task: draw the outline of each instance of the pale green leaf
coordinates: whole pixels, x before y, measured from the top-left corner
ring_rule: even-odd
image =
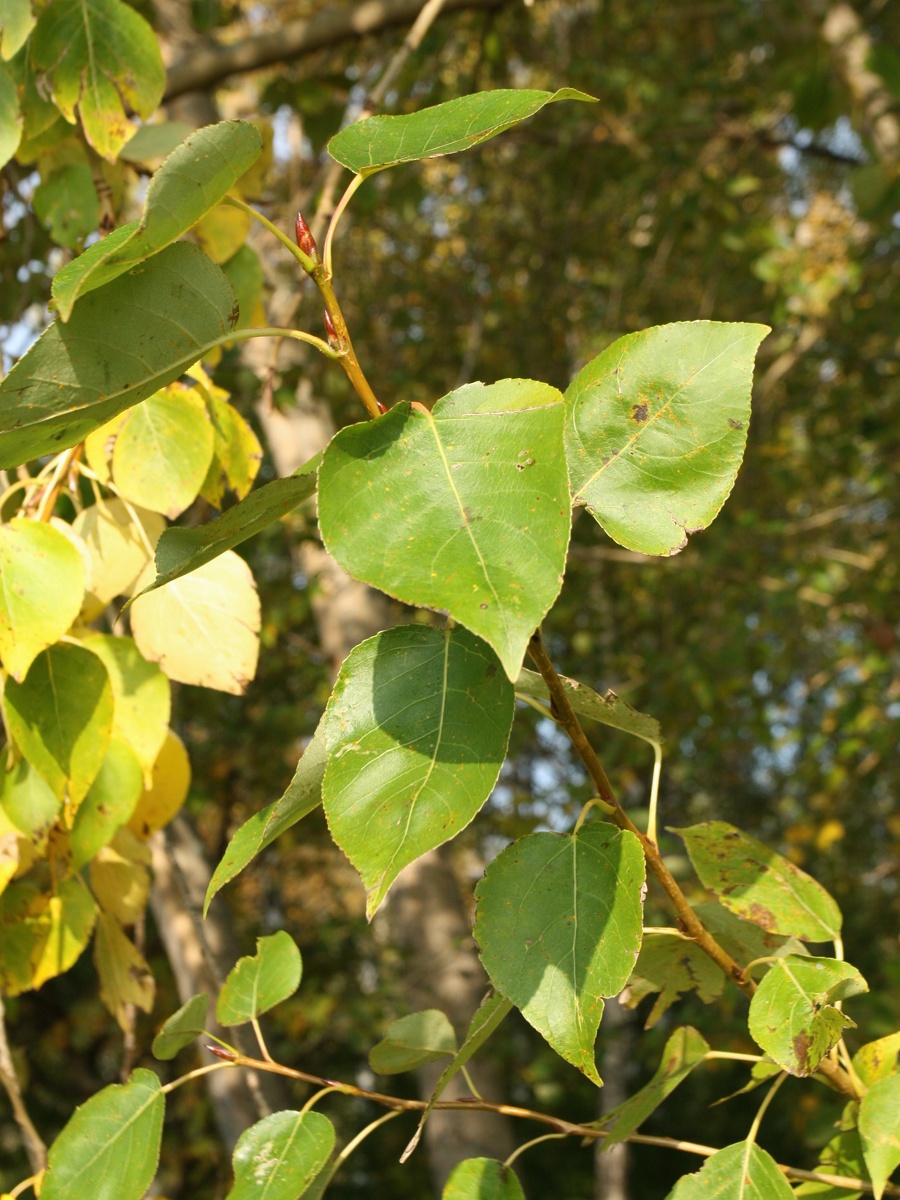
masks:
[[[257,939],[257,954],[240,959],[227,977],[218,998],[216,1006],[216,1019],[223,1026],[240,1025],[258,1017],[295,993],[301,981],[302,965],[300,952],[292,938],[283,930],[272,935]]]
[[[772,933],[815,941],[832,940],[840,935],[842,917],[837,904],[819,883],[792,863],[760,842],[725,822],[711,821],[674,831],[683,838],[692,863],[701,881],[726,909]]]
[[[134,1026],[132,1006],[147,1014],[152,1010],[155,997],[155,984],[152,973],[142,954],[128,937],[117,919],[106,912],[100,912],[94,942],[94,960],[100,981],[100,998],[126,1035]]]
[[[526,1200],[518,1178],[513,1169],[497,1160],[488,1158],[471,1158],[458,1163],[452,1172],[442,1192],[442,1200]]]
[[[77,1109],[49,1150],[49,1168],[41,1186],[41,1200],[142,1200],[155,1175],[159,1157],[165,1102],[159,1079],[151,1070],[136,1069],[125,1085],[112,1085],[102,1090]]]
[[[132,748],[118,737],[112,736],[100,770],[77,810],[70,835],[73,870],[78,870],[93,858],[100,849],[111,841],[117,830],[130,819],[143,788],[142,768]]]
[[[282,797],[248,819],[233,836],[209,883],[205,900],[204,915],[217,892],[281,834],[317,807],[322,799],[321,789],[326,763],[324,725],[321,721],[309,745],[301,756],[291,783]]]
[[[25,757],[41,775],[61,800],[67,792],[72,805],[77,806],[85,796],[104,759],[113,723],[113,695],[106,667],[93,654],[79,646],[66,643],[54,645],[37,657],[23,683],[8,679],[3,700],[8,729]]]
[[[165,159],[190,135],[195,132],[195,126],[179,121],[161,121],[153,123],[141,125],[119,153],[120,160],[144,164],[153,164]]]
[[[235,317],[233,292],[221,271],[194,245],[178,242],[95,293],[83,298],[67,324],[54,321],[0,384],[0,467],[13,466],[76,444],[101,425],[177,378],[232,330]]]
[[[682,1177],[666,1200],[793,1200],[793,1192],[785,1177],[769,1154],[754,1143],[740,1142],[727,1147],[708,1158],[699,1171]]]
[[[412,114],[397,116],[374,116],[348,126],[329,141],[327,148],[333,158],[356,173],[366,175],[402,163],[458,152],[475,146],[501,133],[533,115],[550,102],[570,99],[595,103],[595,98],[570,88],[564,88],[554,92],[531,89],[499,89],[457,98]]]
[[[601,1081],[595,1065],[594,1045],[605,998],[619,994],[631,974],[641,944],[644,861],[639,839],[604,822],[593,822],[571,835],[533,833],[512,844],[493,861],[476,889],[477,911],[475,934],[491,982],[510,999],[556,1051],[600,1087]]]
[[[578,681],[562,676],[561,681],[573,707],[578,715],[626,732],[656,747],[663,747],[663,740],[658,720],[638,711],[610,690],[602,695]],[[515,683],[516,692],[550,703],[549,689],[541,676],[535,672],[523,667]]]
[[[260,608],[256,587],[248,564],[231,550],[160,589],[137,596],[131,608],[132,633],[143,656],[158,663],[170,679],[241,695],[255,674],[259,649]],[[151,563],[137,584],[138,590],[152,583],[155,572]]]
[[[805,1076],[813,1074],[824,1056],[839,1040],[846,1027],[856,1024],[835,1006],[836,1002],[868,991],[868,986],[856,968],[834,959],[789,955],[776,961],[762,980],[751,1001],[749,1015],[749,1033],[765,1053],[792,1075]]]
[[[157,39],[148,22],[122,0],[52,0],[40,14],[31,42],[31,58],[38,76],[67,120],[74,124],[76,107],[87,139],[97,152],[112,162],[135,130],[126,117],[127,108],[146,119],[162,100],[166,76]]]
[[[193,996],[172,1015],[164,1023],[152,1044],[152,1053],[159,1060],[166,1061],[175,1058],[177,1054],[204,1033],[208,1022],[209,997],[205,992]]]
[[[718,966],[690,939],[675,934],[651,933],[645,937],[623,1003],[630,1008],[635,1008],[645,996],[659,992],[645,1023],[646,1030],[652,1028],[667,1010],[681,995],[696,990],[701,1001],[707,1004],[721,996],[725,978]]]
[[[32,958],[33,973],[30,987],[37,989],[45,982],[69,970],[79,958],[89,942],[97,917],[97,908],[93,898],[79,877],[71,877],[60,883],[57,892],[49,897],[46,912],[48,921],[43,942]]]
[[[245,1131],[238,1140],[233,1157],[235,1183],[225,1200],[298,1200],[327,1162],[335,1143],[335,1130],[327,1118],[316,1112],[283,1111],[272,1114]]]
[[[12,58],[26,41],[35,23],[35,18],[32,13],[31,0],[0,0],[0,56],[4,61]]]
[[[746,442],[754,356],[769,327],[760,325],[695,321],[655,327],[622,337],[582,369],[566,391],[567,416],[566,445],[574,503],[584,504],[610,537],[627,548],[647,554],[670,555],[685,547],[688,535],[710,525],[733,487]]]
[[[60,800],[39,773],[23,758],[0,777],[0,806],[13,826],[36,842],[40,842],[55,820],[60,810]]]
[[[214,448],[212,460],[201,488],[201,495],[214,506],[221,507],[226,488],[233,490],[240,501],[249,493],[262,461],[263,453],[261,445],[251,427],[232,404],[228,403],[220,389],[203,389],[214,435]]]
[[[16,518],[0,525],[0,655],[4,668],[20,683],[38,654],[57,641],[69,628],[80,610],[85,587],[85,564],[77,549],[59,530],[43,522]]]
[[[11,72],[4,64],[0,62],[0,168],[4,167],[14,156],[21,142],[23,126],[23,118],[20,107],[17,85]],[[2,35],[2,25],[0,25],[0,35]]]
[[[455,1055],[457,1048],[456,1036],[447,1016],[441,1010],[431,1009],[407,1015],[392,1022],[385,1037],[369,1051],[369,1064],[376,1073],[387,1075],[414,1070],[425,1064]]]
[[[867,1086],[895,1072],[898,1066],[898,1055],[900,1055],[900,1031],[899,1031],[862,1046],[853,1057],[854,1069],[861,1080]]]
[[[601,1148],[607,1150],[632,1134],[663,1101],[706,1057],[709,1047],[702,1035],[690,1025],[676,1030],[667,1040],[659,1066],[650,1081],[634,1095],[605,1114],[600,1124],[608,1131]]]
[[[863,1096],[859,1111],[859,1133],[866,1164],[872,1180],[874,1194],[877,1200],[882,1196],[886,1182],[900,1163],[900,1075],[894,1074],[875,1081]]]
[[[116,488],[122,499],[173,519],[182,513],[197,497],[212,460],[215,434],[203,399],[196,389],[171,385],[146,399],[128,413],[116,436],[112,459],[112,473]]]
[[[129,594],[151,556],[152,551],[165,527],[165,520],[157,514],[134,506],[126,506],[119,498],[107,498],[87,507],[76,516],[72,528],[86,546],[90,563],[88,575],[88,594],[85,601],[85,619],[92,619],[116,597]]]
[[[493,385],[469,384],[438,401],[432,412],[402,402],[378,419],[342,429],[327,447],[319,474],[319,519],[328,552],[353,576],[405,602],[443,610],[494,647],[510,679],[518,678],[528,640],[560,592],[571,522],[562,434],[563,407],[561,394],[548,385],[528,380],[505,380]]]
[[[488,798],[504,761],[514,710],[514,692],[491,649],[465,630],[403,625],[379,634],[356,647],[344,661],[324,717],[328,762],[322,788],[324,806],[332,836],[360,873],[368,892],[367,913],[371,918],[402,868],[451,837],[470,822]]]
[[[75,251],[87,236],[97,228],[100,215],[100,206],[91,170],[85,162],[66,164],[50,175],[35,190],[32,203],[37,216],[48,229],[54,241]]]
[[[52,295],[62,319],[67,321],[77,298],[115,279],[176,241],[209,209],[215,206],[260,153],[261,139],[255,127],[248,122],[235,120],[223,122],[198,130],[177,146],[154,175],[148,187],[142,216],[96,244],[57,273],[52,283]]]

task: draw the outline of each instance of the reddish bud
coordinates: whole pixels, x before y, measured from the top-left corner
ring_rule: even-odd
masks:
[[[210,1053],[226,1061],[235,1061],[238,1056],[233,1052],[224,1048],[207,1044],[205,1047]]]
[[[376,404],[378,408],[380,414],[385,414],[388,410],[386,406],[376,398]]]
[[[337,341],[337,332],[329,312],[326,310],[324,313],[324,324],[330,342],[331,340]]]
[[[298,247],[309,257],[314,259],[318,258],[317,244],[302,214],[298,212],[295,224],[295,234]]]

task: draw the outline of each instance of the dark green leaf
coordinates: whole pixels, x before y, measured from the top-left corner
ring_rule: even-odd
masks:
[[[334,1128],[328,1119],[315,1111],[306,1112],[282,1111],[268,1116],[243,1133],[237,1143],[233,1157],[235,1183],[225,1200],[298,1200],[326,1164],[335,1142]]]
[[[270,936],[257,939],[257,955],[242,957],[228,975],[217,1000],[216,1019],[221,1025],[230,1026],[243,1024],[259,1016],[292,995],[299,987],[302,969],[300,952],[290,935],[282,930]]]
[[[366,911],[371,918],[402,868],[451,837],[470,822],[490,795],[505,756],[514,710],[513,690],[491,649],[464,629],[443,630],[422,626],[403,626],[382,633],[356,647],[343,664],[324,717],[328,762],[322,787],[323,803],[333,838],[358,869],[369,892]]]
[[[645,1023],[646,1030],[652,1028],[679,996],[696,990],[701,1001],[708,1003],[718,998],[724,987],[724,976],[716,964],[691,940],[676,934],[656,933],[646,935],[629,984],[629,989],[624,1003],[631,1008],[636,1007],[645,996],[658,992],[658,997]]]
[[[529,638],[558,595],[562,580],[571,521],[562,438],[562,396],[548,385],[527,380],[505,380],[490,386],[470,384],[439,400],[432,412],[401,403],[376,420],[345,428],[329,443],[319,474],[319,518],[326,547],[350,574],[408,603],[444,610],[495,648],[511,680],[518,677]]]
[[[100,214],[100,207],[91,171],[86,162],[67,164],[49,175],[35,191],[32,201],[36,215],[49,230],[55,242],[74,250],[91,233],[96,230]]]
[[[525,1200],[524,1193],[515,1172],[498,1160],[486,1158],[466,1159],[455,1167],[442,1192],[442,1200]]]
[[[233,294],[222,272],[196,246],[179,242],[80,302],[69,323],[54,322],[0,384],[0,466],[12,466],[75,444],[94,429],[174,380],[230,332],[235,319]]]
[[[164,1023],[152,1044],[152,1053],[159,1060],[171,1060],[184,1048],[189,1045],[205,1032],[209,1003],[209,998],[205,992],[193,996],[172,1015]]]
[[[793,1191],[772,1157],[754,1143],[740,1142],[727,1147],[708,1158],[698,1173],[682,1176],[666,1200],[793,1200]]]
[[[881,1079],[872,1084],[862,1099],[859,1112],[859,1133],[866,1164],[871,1177],[876,1200],[880,1200],[886,1182],[900,1163],[900,1075],[896,1074]]]
[[[572,835],[533,833],[512,844],[493,861],[476,890],[477,912],[475,935],[491,982],[508,997],[557,1052],[599,1086],[601,1082],[595,1066],[594,1045],[603,1007],[602,997],[614,996],[626,985],[641,945],[644,860],[639,839],[604,822],[593,822]]]
[[[670,555],[685,547],[688,535],[711,524],[731,490],[743,455],[750,413],[750,393],[754,356],[768,326],[696,321],[659,326],[622,337],[580,371],[566,391],[567,415],[566,444],[574,502],[584,504],[610,537],[627,548],[647,554]]]
[[[446,1015],[438,1010],[431,1009],[411,1014],[392,1022],[385,1036],[369,1053],[369,1063],[373,1071],[387,1075],[413,1070],[423,1065],[455,1054],[457,1050],[455,1033]]]

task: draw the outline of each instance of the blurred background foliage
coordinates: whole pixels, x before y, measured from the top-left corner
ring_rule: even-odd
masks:
[[[357,349],[382,400],[432,400],[468,380],[530,375],[564,387],[580,365],[620,335],[662,322],[695,318],[767,322],[774,330],[762,347],[747,455],[732,498],[715,524],[672,560],[643,559],[608,542],[590,519],[576,519],[565,590],[547,624],[547,641],[561,669],[658,717],[668,740],[661,797],[663,825],[728,819],[786,854],[831,889],[846,914],[845,947],[873,989],[853,1010],[866,1017],[865,1041],[894,1030],[900,1019],[900,818],[897,474],[900,469],[900,186],[897,111],[900,106],[900,8],[895,0],[857,0],[855,7],[812,0],[513,0],[439,18],[386,99],[391,111],[408,111],[480,88],[576,86],[600,98],[596,107],[559,105],[476,151],[375,176],[356,197],[335,249],[338,288]],[[247,949],[257,934],[285,926],[304,952],[304,986],[269,1022],[274,1056],[337,1077],[366,1077],[365,1055],[389,1019],[401,1012],[398,960],[363,918],[363,890],[316,813],[281,839],[218,900]],[[260,587],[264,624],[260,672],[243,700],[182,687],[175,712],[195,769],[189,813],[214,862],[237,824],[281,794],[327,700],[330,665],[321,653],[297,543],[317,535],[313,515],[300,512],[243,547]],[[392,29],[220,82],[207,96],[221,116],[250,116],[272,135],[259,200],[284,230],[311,201],[324,144],[394,52],[403,32]],[[100,1005],[88,960],[5,1007],[33,1117],[49,1135],[79,1101],[119,1075],[122,1037]],[[496,796],[451,852],[467,888],[506,841],[536,827],[563,828],[590,793],[564,739],[530,710],[523,710]],[[3,170],[2,331],[11,354],[44,322],[51,274],[82,235],[79,212],[59,215],[37,160]],[[144,0],[135,6],[157,28],[167,60],[186,59],[209,38],[231,43],[326,8],[296,0]],[[332,402],[338,425],[361,416],[345,378],[293,344],[281,351],[278,374],[236,348],[224,354],[216,377],[249,417],[259,401],[290,407],[299,385]],[[489,1047],[508,1081],[507,1100],[588,1118],[595,1110],[594,1090],[514,1018]],[[202,1089],[174,1094],[159,1195],[224,1196],[230,1172]],[[743,1137],[759,1097],[707,1107],[745,1081],[734,1063],[700,1071],[643,1129],[723,1145]],[[332,1187],[335,1197],[431,1195],[422,1155],[396,1165],[411,1130],[400,1120],[369,1140]],[[767,1146],[778,1160],[809,1167],[841,1108],[824,1089],[788,1083],[767,1119]],[[525,1158],[533,1196],[592,1197],[591,1151],[552,1141]],[[592,731],[607,771],[638,816],[647,799],[651,763],[645,747],[609,730]],[[682,1001],[676,1020],[693,1023],[720,1048],[742,1049],[740,996],[727,993],[720,1007]],[[632,1157],[632,1195],[654,1200],[697,1160],[642,1146]],[[263,305],[292,305],[300,287],[292,263],[270,239],[251,234],[264,275]],[[829,28],[848,9],[883,106],[876,112]],[[600,1033],[628,1040],[627,1084],[634,1089],[654,1071],[671,1019],[646,1038]],[[148,1055],[151,1032],[179,1003],[151,927],[160,992],[155,1015],[138,1026],[139,1060]],[[7,1111],[0,1118],[0,1167],[5,1185],[24,1174],[16,1127]],[[122,164],[104,168],[123,208],[140,196],[141,178]],[[297,325],[320,332],[316,296],[301,293]],[[365,1113],[332,1106],[340,1130],[359,1126]],[[672,866],[688,873],[678,839],[668,839]],[[651,893],[647,924],[670,921]]]

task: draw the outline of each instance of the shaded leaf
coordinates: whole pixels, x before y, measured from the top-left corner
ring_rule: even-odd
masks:
[[[193,231],[201,247],[214,262],[223,265],[236,254],[243,245],[251,227],[251,216],[243,210],[223,204],[214,207],[204,214],[195,225]]]
[[[369,1053],[369,1064],[376,1073],[388,1075],[414,1070],[423,1065],[453,1055],[457,1052],[456,1036],[447,1016],[439,1010],[429,1009],[408,1015],[392,1022],[385,1036]]]
[[[725,822],[711,821],[674,831],[684,839],[691,861],[702,883],[730,911],[772,933],[815,941],[831,940],[839,936],[842,923],[841,913],[835,901],[813,878],[760,842]]]
[[[710,1003],[721,995],[725,980],[721,970],[693,941],[677,935],[665,933],[646,935],[623,1002],[628,1008],[635,1008],[645,996],[658,992],[658,996],[645,1022],[645,1029],[651,1029],[673,1003],[683,994],[695,991],[704,1003]]]
[[[77,870],[91,860],[100,849],[111,841],[116,831],[130,819],[143,788],[143,779],[141,766],[134,752],[128,744],[114,735],[110,740],[106,755],[98,773],[77,810],[70,834],[72,869]]]
[[[128,1006],[132,1005],[148,1014],[152,1009],[155,997],[155,983],[151,972],[145,960],[114,917],[102,911],[98,918],[94,947],[94,959],[100,980],[100,998],[125,1033],[132,1028],[134,1022]]]
[[[756,1089],[782,1072],[782,1068],[776,1063],[767,1060],[763,1060],[753,1064],[751,1068],[750,1079],[744,1086],[729,1094],[715,1101],[710,1107],[722,1104],[737,1096],[746,1094]]]
[[[136,1069],[125,1084],[106,1087],[79,1107],[50,1148],[48,1169],[41,1187],[41,1200],[83,1200],[88,1195],[94,1200],[141,1200],[155,1175],[159,1157],[165,1102],[158,1077],[151,1070]]]
[[[298,1200],[328,1160],[335,1143],[335,1130],[328,1119],[315,1111],[307,1112],[283,1111],[268,1116],[244,1132],[238,1140],[233,1157],[235,1183],[225,1200]]]
[[[216,205],[260,152],[261,140],[254,126],[247,121],[232,120],[208,126],[193,133],[177,146],[150,180],[141,219],[124,226],[92,247],[57,273],[51,286],[54,301],[63,321],[68,320],[77,298],[115,279],[169,246],[190,229],[203,214]]]
[[[203,388],[214,434],[214,451],[209,470],[201,488],[201,494],[213,505],[220,508],[226,487],[232,489],[241,500],[249,493],[261,464],[263,453],[258,439],[248,423],[227,399],[227,393],[211,385]]]
[[[152,124],[145,123],[139,127],[120,152],[119,157],[123,161],[149,164],[165,159],[190,135],[196,132],[195,126],[179,121],[159,121]]]
[[[152,1044],[152,1053],[158,1059],[164,1061],[173,1059],[183,1049],[189,1045],[205,1032],[209,1006],[209,997],[205,992],[193,996],[172,1015],[164,1023]]]
[[[282,797],[248,819],[234,834],[209,883],[204,906],[204,917],[212,899],[222,887],[244,869],[248,863],[285,831],[318,806],[322,800],[321,790],[326,764],[324,725],[321,721],[310,743],[300,758],[291,783]]]
[[[149,864],[150,856],[145,846],[127,829],[121,829],[116,834],[111,844],[102,848],[90,863],[89,874],[91,890],[104,912],[123,925],[132,925],[142,916],[146,908],[150,884]]]
[[[48,906],[50,897],[30,883],[14,881],[0,895],[0,987],[5,996],[15,996],[32,988],[33,963],[40,954],[48,935],[51,919]]]
[[[785,1177],[772,1157],[754,1143],[740,1142],[727,1147],[708,1158],[698,1173],[682,1176],[666,1200],[773,1200],[792,1200],[793,1192]]]
[[[80,646],[65,643],[54,645],[37,657],[23,683],[7,680],[3,701],[8,728],[23,754],[47,782],[57,797],[62,799],[67,792],[71,803],[76,806],[81,802],[101,767],[110,737],[113,719],[113,696],[106,668],[94,655]]]
[[[808,955],[808,951],[803,942],[794,937],[786,937],[768,932],[753,922],[744,920],[717,902],[706,902],[694,906],[694,910],[701,922],[725,950],[741,965],[758,959],[782,956],[788,954]],[[768,963],[757,963],[753,969],[756,974],[768,968]]]
[[[302,965],[300,952],[292,938],[283,930],[270,936],[257,938],[257,955],[241,958],[226,978],[216,1004],[216,1019],[221,1025],[230,1026],[243,1024],[261,1015],[296,992],[301,980]]]
[[[805,1076],[813,1074],[824,1056],[839,1040],[845,1028],[856,1024],[835,1006],[836,1002],[869,990],[859,972],[849,964],[832,959],[789,955],[776,961],[762,980],[750,1004],[749,1033],[765,1053],[792,1075]]]
[[[467,826],[488,798],[505,757],[514,709],[513,690],[492,651],[466,630],[404,625],[381,633],[357,646],[344,661],[323,718],[328,760],[322,788],[323,804],[333,838],[359,871],[367,890],[367,915],[371,918],[402,868]]]
[[[229,281],[235,293],[239,311],[236,328],[259,327],[266,324],[263,302],[264,284],[264,275],[262,265],[256,251],[250,246],[245,244],[226,262],[222,263],[222,269]]]
[[[76,250],[84,239],[98,227],[100,207],[91,171],[86,163],[70,163],[49,175],[35,191],[32,201],[35,213],[49,230],[54,241],[70,249]]]
[[[181,739],[171,730],[167,730],[163,744],[153,765],[150,786],[146,788],[140,797],[128,823],[131,830],[138,838],[145,840],[169,823],[180,810],[187,796],[191,780],[191,770],[187,752]]]
[[[511,680],[518,678],[529,638],[558,595],[562,581],[571,522],[562,439],[563,408],[561,394],[548,385],[528,380],[505,380],[493,385],[469,384],[438,401],[432,412],[400,403],[381,418],[342,429],[327,447],[319,474],[319,520],[328,552],[352,575],[408,603],[444,610],[494,648]]]
[[[90,620],[116,597],[129,594],[150,558],[150,547],[154,547],[165,527],[165,520],[157,514],[131,506],[131,513],[121,500],[114,498],[101,500],[81,511],[74,520],[72,528],[87,546],[91,564],[88,582],[89,592],[86,616]]]
[[[397,164],[458,152],[475,146],[501,133],[533,115],[546,105],[555,101],[571,99],[595,103],[595,98],[570,88],[564,88],[554,92],[526,89],[498,89],[457,98],[412,114],[397,116],[374,116],[348,126],[328,141],[327,150],[332,157],[355,173],[366,175]]]
[[[517,1176],[511,1168],[497,1160],[488,1158],[472,1158],[460,1162],[453,1170],[442,1192],[442,1200],[525,1200],[524,1193]]]
[[[221,271],[194,244],[176,243],[99,291],[83,298],[67,324],[55,320],[0,383],[0,467],[13,466],[73,445],[113,417],[173,381],[232,330],[235,317],[233,292]]]
[[[85,564],[77,549],[59,530],[43,522],[16,518],[0,526],[0,655],[4,668],[20,683],[38,654],[57,641],[69,628],[80,610],[85,585]]]
[[[750,393],[754,356],[769,327],[760,325],[695,321],[659,326],[622,337],[578,372],[566,392],[567,415],[566,444],[573,499],[587,508],[611,538],[630,549],[647,554],[669,555],[685,547],[688,535],[710,525],[731,491],[743,455],[750,412]]]
[[[577,714],[626,732],[654,746],[662,747],[663,739],[658,721],[649,715],[639,712],[609,689],[603,696],[578,681],[562,676],[561,681]],[[550,703],[549,690],[541,675],[523,667],[515,683],[516,692]]]
[[[141,117],[148,118],[162,99],[166,77],[159,46],[151,26],[133,9],[119,0],[52,0],[41,12],[31,40],[31,57],[36,72],[67,121],[74,123],[77,108],[88,141],[98,153],[112,162],[134,131],[126,116],[126,109],[132,109]]]
[[[859,1135],[866,1164],[873,1183],[873,1189],[876,1200],[880,1200],[886,1182],[900,1163],[900,1075],[894,1074],[878,1080],[869,1087],[861,1102],[859,1112]]]
[[[97,909],[91,894],[78,877],[67,879],[60,883],[57,892],[49,898],[46,911],[47,922],[44,940],[32,958],[33,972],[31,986],[37,990],[44,982],[65,972],[77,961],[89,942],[97,916]]]
[[[60,801],[43,777],[24,758],[0,776],[0,807],[14,827],[38,842],[55,821],[60,809]]]
[[[491,863],[476,890],[477,910],[475,933],[485,967],[494,986],[510,999],[556,1051],[600,1087],[593,1049],[603,1008],[603,998],[620,993],[634,968],[641,942],[644,860],[639,839],[606,823],[594,821],[572,835],[533,833],[512,844]]]
[[[231,550],[220,556],[160,589],[145,591],[135,599],[131,608],[132,633],[144,658],[158,662],[170,679],[241,695],[255,674],[259,649],[260,605],[253,577],[248,564]],[[152,583],[155,571],[150,563],[136,586],[139,590]]]
[[[841,1120],[839,1133],[831,1139],[822,1151],[815,1169],[820,1172],[862,1180],[869,1180],[869,1174],[864,1159],[862,1146],[857,1126],[859,1105],[856,1101],[845,1106]],[[852,1191],[847,1188],[820,1182],[807,1181],[794,1188],[794,1196],[813,1197],[817,1200],[854,1200],[862,1195],[863,1191]]]

